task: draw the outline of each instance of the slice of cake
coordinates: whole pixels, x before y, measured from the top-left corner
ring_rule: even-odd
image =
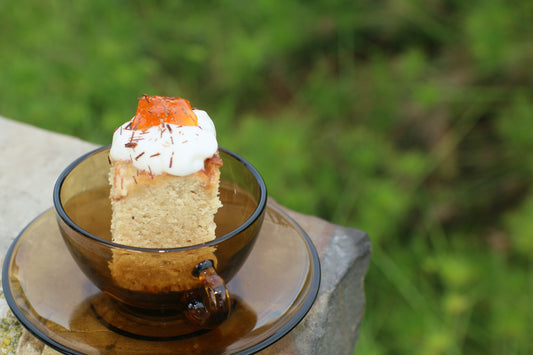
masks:
[[[137,111],[133,119],[115,130],[110,155],[111,168],[110,173],[112,216],[111,227],[112,241],[119,244],[147,248],[175,248],[205,243],[215,239],[215,214],[221,205],[218,195],[221,160],[218,154],[218,147],[214,125],[206,111],[193,110],[187,100],[179,98],[143,95],[139,100]],[[186,289],[188,285],[176,285],[175,281],[182,274],[189,274],[196,263],[209,259],[216,262],[212,250],[190,251],[187,257],[173,258],[171,253],[155,253],[150,257],[123,251],[115,251],[110,266],[111,273],[118,285],[127,289],[153,292]],[[198,282],[189,275],[192,282]]]

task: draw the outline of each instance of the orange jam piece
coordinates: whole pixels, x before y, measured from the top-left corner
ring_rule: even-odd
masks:
[[[176,97],[152,96],[143,95],[139,100],[137,110],[132,122],[132,128],[136,130],[142,130],[165,123],[188,126],[197,126],[197,116],[193,111],[189,101],[185,99]]]

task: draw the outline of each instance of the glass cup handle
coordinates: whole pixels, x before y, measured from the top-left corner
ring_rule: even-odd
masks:
[[[186,317],[192,322],[197,325],[206,328],[213,328],[217,326],[227,319],[231,310],[231,303],[228,291],[225,284],[224,280],[217,274],[212,260],[205,260],[195,266],[193,272],[193,276],[197,277],[201,282],[204,288],[205,292],[189,300],[185,312]]]

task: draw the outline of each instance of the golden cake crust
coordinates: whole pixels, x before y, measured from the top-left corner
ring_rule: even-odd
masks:
[[[112,164],[110,172],[112,216],[111,225],[112,241],[119,244],[145,248],[174,248],[202,244],[215,239],[216,226],[214,220],[215,213],[222,205],[219,198],[220,167],[223,162],[216,153],[212,158],[206,160],[204,170],[185,176],[175,176],[167,174],[156,175],[136,169],[131,162],[117,161]],[[191,250],[177,258],[171,254],[143,254],[126,250],[114,250],[109,266],[112,276],[117,284],[123,288],[136,291],[155,292],[181,291],[193,286],[199,281],[190,275],[195,265],[207,259],[213,260],[216,265],[215,247]]]

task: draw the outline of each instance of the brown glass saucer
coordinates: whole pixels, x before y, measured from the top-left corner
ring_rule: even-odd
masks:
[[[165,354],[185,353],[190,354],[252,354],[265,348],[282,338],[301,321],[311,307],[316,297],[320,281],[320,265],[317,253],[309,237],[292,219],[275,206],[268,205],[263,226],[253,250],[241,269],[227,285],[234,302],[234,309],[229,319],[216,329],[203,333],[181,338],[170,338],[156,341],[122,334],[107,327],[98,318],[91,306],[105,295],[92,284],[78,268],[66,248],[58,229],[53,210],[49,210],[38,217],[24,229],[10,247],[3,266],[2,283],[7,302],[16,317],[32,334],[51,347],[63,353],[72,354],[110,353]]]

